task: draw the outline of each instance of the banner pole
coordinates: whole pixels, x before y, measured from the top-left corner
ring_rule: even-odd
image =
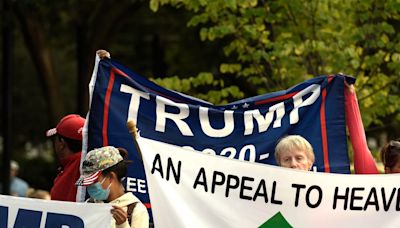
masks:
[[[137,134],[137,130],[135,122],[132,120],[128,120],[127,125],[127,129],[128,127],[129,132],[131,135],[135,144],[136,149],[140,156],[141,160],[143,160],[142,157],[142,153],[138,144],[137,140],[136,140],[138,136]]]

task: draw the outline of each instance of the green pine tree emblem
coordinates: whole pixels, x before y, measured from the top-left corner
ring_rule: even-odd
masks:
[[[292,228],[292,226],[291,226],[280,212],[277,213],[261,225],[260,224],[259,228]]]

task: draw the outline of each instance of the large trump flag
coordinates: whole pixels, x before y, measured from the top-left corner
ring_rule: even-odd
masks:
[[[274,149],[278,140],[286,135],[299,134],[308,140],[313,146],[316,158],[313,170],[322,172],[349,173],[349,165],[345,127],[344,100],[344,83],[345,77],[341,75],[321,76],[309,80],[285,90],[249,98],[223,105],[214,105],[187,95],[163,88],[136,74],[116,61],[108,59],[102,60],[97,59],[90,85],[90,106],[84,131],[84,152],[96,148],[108,145],[126,148],[130,153],[129,158],[135,162],[129,167],[126,189],[133,192],[150,208],[148,190],[143,166],[125,123],[130,119],[136,123],[141,135],[148,138],[180,146],[212,155],[217,155],[239,160],[267,164],[275,164]]]
[[[230,227],[234,228],[251,227],[277,227],[281,228],[292,227],[298,228],[321,227],[400,227],[400,186],[398,182],[400,174],[386,175],[358,175],[336,174],[303,171],[256,163],[253,163],[204,154],[173,145],[139,137],[138,141],[142,154],[152,206],[155,227],[205,227],[209,228]]]

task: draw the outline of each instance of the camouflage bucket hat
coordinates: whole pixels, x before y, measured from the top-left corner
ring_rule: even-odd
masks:
[[[96,182],[98,178],[102,171],[118,163],[123,160],[118,149],[112,146],[104,147],[92,150],[87,154],[82,164],[82,174],[76,183],[76,185],[81,186],[87,186],[92,184]]]

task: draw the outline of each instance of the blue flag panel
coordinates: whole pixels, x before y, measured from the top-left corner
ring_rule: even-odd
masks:
[[[137,152],[132,138],[126,126],[127,120],[134,120],[141,136],[197,150],[206,153],[229,157],[235,159],[268,164],[276,164],[274,157],[274,149],[279,139],[286,135],[298,134],[303,136],[312,144],[316,159],[313,169],[322,172],[349,173],[349,164],[345,126],[344,99],[344,75],[321,76],[309,80],[285,90],[244,99],[225,105],[214,105],[196,98],[163,88],[136,74],[116,61],[107,59],[102,61],[98,64],[97,73],[92,80],[94,87],[91,96],[91,103],[88,118],[88,138],[87,151],[107,145],[126,148],[129,152],[129,158],[134,161],[129,168],[126,189],[135,193],[146,205],[150,207],[143,165]]]

